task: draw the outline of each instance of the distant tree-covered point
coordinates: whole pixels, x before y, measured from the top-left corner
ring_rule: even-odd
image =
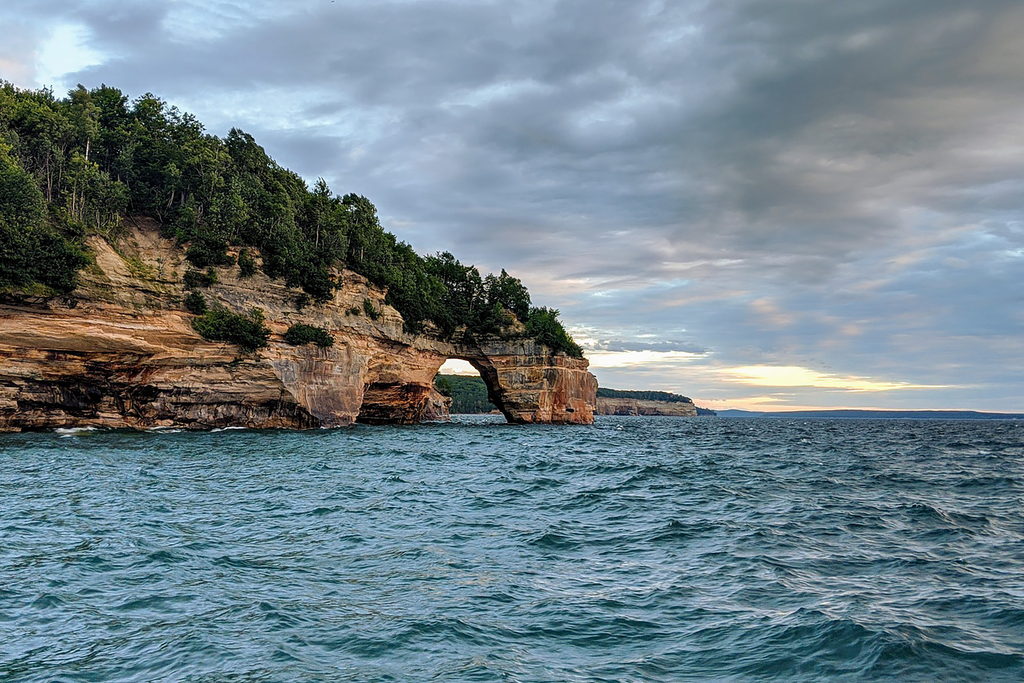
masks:
[[[693,401],[688,397],[669,392],[657,391],[619,390],[600,387],[597,392],[598,398],[646,400],[673,403],[685,402],[689,403]],[[694,406],[698,416],[717,416],[716,411],[698,406]]]
[[[452,404],[449,411],[453,414],[470,414],[489,413],[498,409],[488,399],[487,389],[483,379],[479,376],[443,375],[438,374],[435,379],[435,387],[444,395],[452,398]]]
[[[693,402],[688,397],[668,392],[657,391],[618,390],[599,387],[597,393],[598,398],[613,398],[657,401],[668,402],[683,402],[688,403]]]
[[[453,400],[450,410],[451,414],[464,414],[487,413],[497,409],[488,399],[486,385],[480,376],[444,375],[440,374],[435,377],[435,387],[439,392]],[[597,394],[598,398],[619,398],[639,400],[661,401],[671,403],[692,402],[688,397],[668,392],[658,391],[625,391],[603,388],[599,388]],[[698,416],[717,416],[716,411],[696,406]]]
[[[299,175],[278,165],[250,135],[233,127],[224,139],[207,133],[197,119],[149,93],[132,100],[118,89],[105,85],[89,90],[80,85],[60,99],[50,90],[23,90],[0,80],[0,291],[45,288],[56,293],[74,290],[78,273],[89,261],[84,238],[93,233],[114,239],[128,216],[148,216],[187,249],[186,257],[194,268],[189,286],[200,287],[215,281],[215,269],[237,265],[228,248],[238,246],[237,264],[243,277],[253,276],[258,266],[247,248],[258,249],[263,273],[302,290],[313,301],[328,301],[338,286],[338,269],[353,270],[387,292],[385,301],[399,311],[409,332],[423,332],[429,324],[441,337],[489,335],[534,338],[554,351],[582,358],[582,350],[560,324],[557,310],[533,306],[526,287],[505,271],[483,277],[475,266],[462,264],[449,252],[424,257],[381,227],[374,204],[355,193],[335,194],[321,177],[309,188]]]

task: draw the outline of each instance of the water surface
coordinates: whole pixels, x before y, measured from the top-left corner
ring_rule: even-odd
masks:
[[[506,426],[488,417],[465,417],[450,425],[358,428],[323,432],[103,433],[0,435],[0,681],[822,681],[1019,681],[1024,679],[1024,422],[600,418],[594,427]]]

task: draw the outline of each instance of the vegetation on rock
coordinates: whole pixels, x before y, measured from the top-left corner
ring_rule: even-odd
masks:
[[[444,337],[487,335],[528,335],[555,350],[580,358],[582,352],[562,327],[556,310],[532,307],[526,287],[505,272],[483,277],[475,267],[462,264],[448,252],[422,257],[381,227],[375,206],[359,194],[336,195],[321,177],[310,190],[300,176],[278,165],[248,133],[232,128],[224,139],[208,134],[198,120],[148,93],[132,101],[118,89],[104,85],[89,91],[80,85],[61,100],[49,90],[21,90],[0,80],[0,288],[28,287],[38,283],[64,293],[75,288],[75,274],[88,262],[80,245],[88,233],[110,236],[127,216],[149,216],[187,248],[186,257],[198,271],[235,264],[227,248],[242,247],[238,260],[241,277],[253,276],[257,267],[246,247],[259,249],[264,273],[299,288],[318,302],[328,301],[339,284],[336,276],[342,267],[360,274],[387,292],[385,301],[399,311],[409,332],[421,332],[429,323]],[[194,275],[189,286],[204,286]]]
[[[192,321],[193,328],[205,339],[213,341],[223,341],[236,344],[244,351],[250,353],[267,346],[271,331],[266,327],[263,313],[255,308],[247,314],[234,313],[222,306],[214,306]]]
[[[239,275],[241,278],[245,278],[254,276],[256,272],[256,263],[248,249],[244,248],[239,253],[237,260],[238,265],[240,270]]]
[[[211,267],[204,272],[192,269],[187,270],[183,277],[183,283],[186,289],[195,289],[201,287],[209,287],[218,282],[218,278],[215,270]]]
[[[364,298],[362,310],[366,316],[375,321],[379,319],[380,313],[374,306],[370,298]]]
[[[309,343],[313,343],[322,348],[333,346],[334,340],[329,331],[323,328],[300,323],[290,326],[284,336],[285,341],[291,345],[297,346]]]
[[[582,348],[577,345],[558,320],[559,310],[541,307],[530,309],[530,313],[526,323],[526,329],[527,335],[554,350],[564,352],[568,355],[577,358],[583,358]]]
[[[449,410],[453,414],[466,414],[489,413],[497,409],[489,400],[486,385],[480,376],[442,375],[435,376],[434,386],[440,393],[453,399]]]
[[[204,296],[200,293],[196,291],[192,291],[185,297],[184,302],[185,309],[196,315],[201,315],[207,312],[208,308],[208,305]]]
[[[644,400],[668,402],[681,402],[688,403],[693,402],[688,397],[668,392],[656,391],[616,390],[602,387],[598,387],[597,394],[597,398],[611,398]]]

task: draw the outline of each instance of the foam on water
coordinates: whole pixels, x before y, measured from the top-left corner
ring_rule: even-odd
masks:
[[[65,437],[75,436],[75,435],[97,431],[97,427],[75,427],[73,428],[55,428],[54,433],[60,436]]]
[[[0,681],[306,681],[310,680],[581,681],[971,681],[1024,680],[1024,423],[603,418],[593,427],[507,426],[484,416],[451,424],[306,432],[102,432],[68,442],[64,434],[0,434]]]

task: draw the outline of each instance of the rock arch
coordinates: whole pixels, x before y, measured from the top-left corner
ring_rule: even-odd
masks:
[[[531,340],[509,340],[493,339],[473,344],[447,344],[403,358],[396,355],[379,371],[366,378],[357,421],[372,424],[409,424],[447,416],[447,406],[433,388],[433,379],[441,365],[450,358],[467,361],[478,371],[488,390],[488,398],[510,423],[592,424],[596,403],[597,380],[588,371],[588,361],[557,354]]]
[[[386,304],[386,294],[355,273],[345,272],[332,301],[297,309],[294,290],[261,274],[243,279],[227,271],[204,294],[235,313],[260,307],[272,332],[268,347],[247,355],[233,344],[203,339],[191,325],[192,316],[182,307],[184,254],[152,229],[131,228],[142,259],[157,275],[155,280],[137,278],[111,245],[96,236],[90,242],[100,269],[83,271],[81,287],[71,296],[57,299],[0,299],[0,431],[70,427],[139,428],[170,427],[333,428],[359,421],[390,424],[417,422],[437,415],[433,377],[447,358],[466,359],[480,371],[492,399],[510,423],[592,423],[596,404],[596,382],[585,359],[574,359],[523,338],[446,341],[428,332],[411,334],[398,312]],[[299,322],[325,328],[335,340],[331,347],[292,346],[283,337],[291,325]],[[369,300],[376,316],[361,314]]]

